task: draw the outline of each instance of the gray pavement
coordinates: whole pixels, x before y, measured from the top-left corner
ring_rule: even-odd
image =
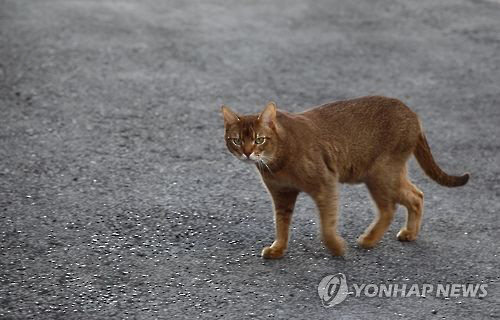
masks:
[[[500,3],[496,1],[281,1],[35,1],[1,0],[0,11],[0,319],[140,319],[223,318],[442,319],[483,319],[500,317],[499,261],[500,161]],[[402,208],[379,246],[367,251],[357,247],[355,240],[375,214],[365,187],[343,186],[341,196],[340,232],[348,242],[348,254],[343,258],[331,257],[318,240],[315,207],[305,195],[300,197],[295,214],[290,247],[285,259],[264,262],[259,255],[261,248],[272,243],[274,229],[270,200],[253,169],[237,162],[225,149],[219,106],[224,103],[241,112],[258,112],[268,100],[275,100],[280,108],[293,112],[328,101],[378,93],[400,98],[421,116],[435,158],[448,173],[471,172],[472,178],[464,188],[445,189],[424,176],[413,160],[410,164],[411,178],[426,193],[425,212],[420,238],[414,243],[400,243],[394,238],[405,217]],[[316,288],[325,275],[345,273],[351,293],[354,284],[487,284],[487,297],[373,297],[351,294],[342,303],[325,309]]]

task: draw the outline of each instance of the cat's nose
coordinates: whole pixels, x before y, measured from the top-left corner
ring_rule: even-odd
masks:
[[[250,151],[243,151],[243,153],[248,159],[249,157],[250,156],[252,152]]]

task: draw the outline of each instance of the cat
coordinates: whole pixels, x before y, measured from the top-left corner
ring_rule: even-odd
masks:
[[[221,107],[224,120],[226,146],[229,151],[240,160],[255,165],[272,199],[274,208],[276,239],[270,246],[263,248],[262,258],[281,258],[288,247],[289,227],[298,193],[304,192],[313,198],[319,212],[321,236],[324,244],[333,255],[345,255],[345,241],[336,233],[337,221],[338,183],[365,183],[378,210],[378,216],[357,240],[362,248],[373,248],[388,228],[395,212],[397,203],[407,208],[406,222],[396,237],[401,241],[412,241],[416,239],[420,228],[423,210],[423,194],[407,177],[406,161],[413,154],[426,174],[439,184],[448,187],[464,186],[469,179],[469,172],[459,176],[448,175],[435,163],[417,115],[399,100],[380,96],[370,96],[349,100],[333,102],[298,113],[278,111],[275,102],[269,102],[259,115],[239,115],[226,106]]]

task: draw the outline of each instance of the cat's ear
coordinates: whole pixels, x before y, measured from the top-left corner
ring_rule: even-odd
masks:
[[[270,125],[275,122],[276,116],[276,110],[277,108],[276,103],[271,101],[266,106],[259,116],[258,119],[264,123],[264,124],[269,126]]]
[[[226,125],[229,124],[234,123],[240,120],[239,116],[228,107],[224,105],[220,107],[224,118],[224,121]]]

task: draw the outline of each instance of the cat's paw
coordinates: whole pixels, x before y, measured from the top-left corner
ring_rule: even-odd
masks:
[[[324,237],[323,241],[325,245],[333,255],[338,256],[342,256],[344,255],[346,251],[346,247],[345,242],[340,236],[332,236],[328,237]]]
[[[370,236],[364,234],[360,236],[357,241],[360,246],[365,249],[370,249],[374,247],[375,247],[378,242],[378,239],[374,239],[373,237],[368,237]]]
[[[263,248],[263,249],[261,254],[263,258],[270,259],[277,259],[283,257],[284,253],[285,250],[280,248],[274,248],[271,246]]]
[[[411,241],[417,240],[416,239],[416,234],[413,233],[408,230],[409,229],[404,228],[400,230],[397,235],[397,239],[400,241],[406,241],[404,242]]]

